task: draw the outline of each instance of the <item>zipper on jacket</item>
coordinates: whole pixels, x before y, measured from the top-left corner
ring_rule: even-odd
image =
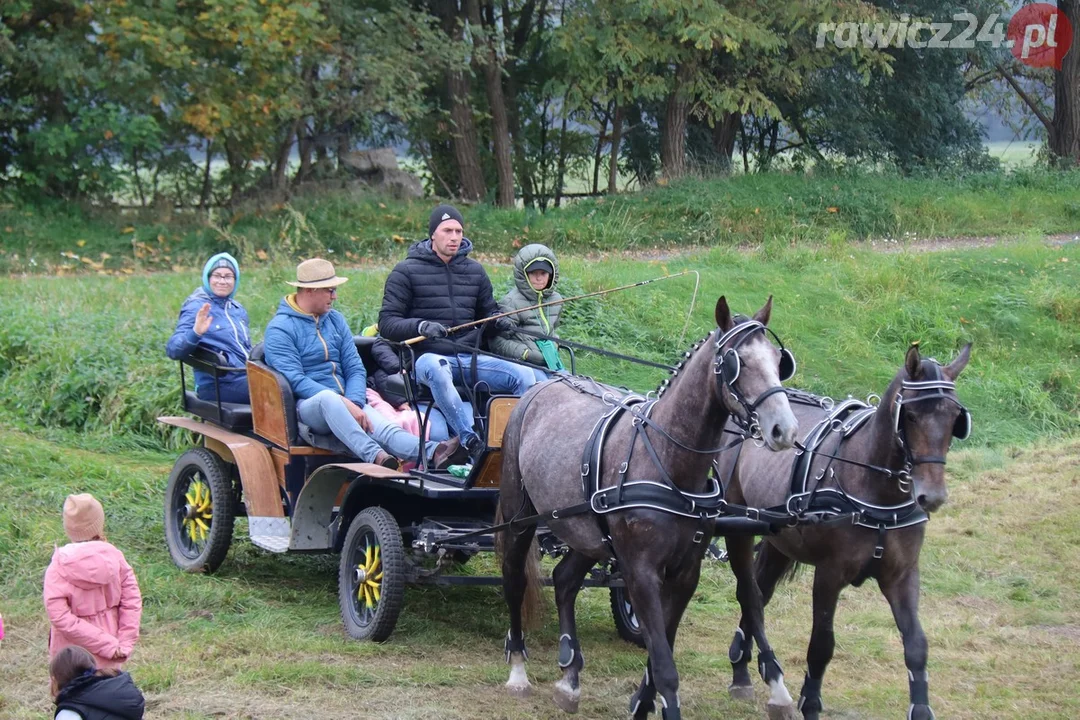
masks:
[[[324,348],[324,359],[330,363],[331,369],[331,374],[341,393],[343,396],[345,394],[345,390],[337,376],[335,363],[329,359],[329,353],[328,346],[320,331],[319,322],[321,318],[317,317],[315,319],[315,327],[317,335]]]
[[[451,322],[449,327],[453,327],[457,324],[456,309],[456,301],[453,289],[453,280],[449,262],[444,264],[447,277],[448,292],[450,301],[451,317]],[[475,307],[474,309],[474,317],[475,315]]]
[[[549,322],[545,315],[543,307],[537,307],[537,313],[543,327],[549,336],[551,333],[551,327]],[[544,301],[543,291],[539,291],[537,294],[537,305],[542,304]]]
[[[246,360],[250,359],[248,352],[239,338],[239,334],[236,325],[229,314],[228,309],[231,303],[227,301],[224,307],[226,316],[233,330],[235,339]],[[247,338],[247,334],[245,330],[245,339]]]

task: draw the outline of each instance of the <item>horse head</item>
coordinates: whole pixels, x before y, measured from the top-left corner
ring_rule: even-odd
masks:
[[[765,304],[752,318],[731,314],[724,295],[718,299],[715,314],[718,329],[714,370],[718,397],[738,424],[748,429],[755,439],[760,438],[770,450],[777,451],[792,448],[799,425],[791,410],[781,382],[790,378],[795,372],[795,359],[775,334],[767,327],[771,311],[772,295]],[[779,347],[771,342],[768,335],[772,335]]]
[[[888,400],[895,440],[904,454],[905,467],[909,467],[912,496],[925,511],[932,512],[943,506],[948,497],[944,471],[945,459],[953,438],[966,439],[971,430],[971,415],[955,394],[955,381],[969,361],[971,344],[967,343],[951,363],[943,366],[934,359],[921,357],[917,345],[912,344],[907,353],[904,366],[890,388]]]

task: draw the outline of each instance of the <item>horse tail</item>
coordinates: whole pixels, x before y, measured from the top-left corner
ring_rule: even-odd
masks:
[[[518,407],[511,415],[502,437],[502,471],[500,481],[500,498],[497,505],[494,523],[500,525],[515,518],[534,514],[535,510],[524,486],[518,464],[521,424],[524,407]],[[533,534],[524,562],[525,587],[521,610],[523,629],[533,630],[538,627],[543,616],[543,603],[539,547]],[[511,527],[495,533],[495,549],[497,562],[501,567],[507,548],[508,533],[522,531]],[[525,532],[535,532],[534,525]]]
[[[766,540],[761,540],[756,548],[755,567],[755,577],[758,573],[758,570],[768,563],[772,561],[774,555],[778,555],[780,560],[785,562],[785,568],[781,574],[779,582],[786,582],[794,580],[798,574],[802,564],[786,556],[773,546]]]
[[[539,627],[544,614],[544,604],[541,589],[540,551],[534,535],[529,549],[525,564],[526,588],[522,606],[522,618],[525,629],[533,630]]]

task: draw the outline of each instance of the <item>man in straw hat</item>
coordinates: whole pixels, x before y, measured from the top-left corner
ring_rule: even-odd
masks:
[[[454,386],[455,381],[470,385],[483,382],[493,393],[523,394],[537,381],[534,372],[528,367],[494,357],[476,355],[462,350],[479,345],[480,337],[486,330],[510,330],[513,326],[508,318],[503,318],[448,336],[451,327],[500,314],[500,309],[494,298],[490,280],[481,264],[467,256],[474,246],[463,234],[463,218],[457,209],[449,205],[440,205],[433,210],[429,219],[428,238],[410,246],[406,259],[398,263],[387,278],[378,326],[382,335],[390,340],[402,341],[421,335],[427,339],[415,345],[417,358],[414,370],[418,381],[430,388],[436,403],[473,457],[484,445],[475,429],[472,411],[463,401]]]
[[[317,434],[333,434],[361,460],[393,468],[399,467],[398,459],[416,459],[420,448],[420,440],[370,408],[366,408],[366,371],[354,343],[353,335],[343,315],[333,308],[338,289],[348,278],[337,276],[333,265],[327,260],[316,258],[298,264],[296,281],[286,281],[298,290],[283,298],[265,333],[264,350],[266,363],[286,377],[297,400],[297,417]],[[437,468],[447,465],[459,446],[457,438],[444,443],[428,442],[424,446],[425,456]]]

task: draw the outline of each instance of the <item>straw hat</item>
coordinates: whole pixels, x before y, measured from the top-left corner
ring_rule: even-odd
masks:
[[[91,494],[71,494],[66,498],[63,509],[63,523],[65,532],[71,541],[76,542],[86,541],[103,536],[105,517],[101,503]]]
[[[314,258],[301,262],[297,267],[297,281],[285,281],[290,285],[300,288],[332,288],[347,282],[348,278],[336,276],[333,264],[326,260],[319,258]]]

